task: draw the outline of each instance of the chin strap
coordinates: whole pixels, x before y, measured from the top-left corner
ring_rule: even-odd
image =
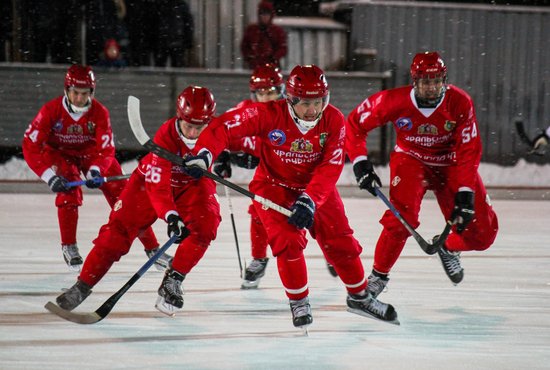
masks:
[[[192,150],[195,146],[198,140],[198,138],[196,139],[188,139],[183,133],[179,125],[179,121],[177,118],[175,121],[176,130],[178,134],[182,140],[187,146],[188,148]]]
[[[88,99],[88,101],[84,107],[78,107],[72,104],[69,99],[67,95],[65,93],[65,103],[70,113],[79,114],[86,113],[89,109],[91,106],[91,98]]]
[[[416,87],[414,88],[415,90],[415,94],[414,94],[417,104],[419,108],[436,108],[439,103],[441,102],[445,95],[446,89],[444,85],[440,94],[438,98],[432,100],[424,99],[418,96],[416,92],[417,92]]]
[[[290,115],[294,121],[299,127],[302,131],[308,131],[315,127],[321,118],[322,116],[322,110],[319,114],[317,118],[313,121],[306,121],[299,118],[294,111],[293,106],[289,103],[287,103]]]

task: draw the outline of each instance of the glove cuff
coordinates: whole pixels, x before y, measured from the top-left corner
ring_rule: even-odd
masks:
[[[101,172],[99,167],[94,165],[92,167],[91,165],[87,172],[86,177],[88,179],[92,179],[95,177],[99,177],[101,176]]]
[[[308,194],[304,192],[298,198],[295,204],[299,204],[303,206],[309,210],[312,214],[315,212],[316,207],[315,203]]]

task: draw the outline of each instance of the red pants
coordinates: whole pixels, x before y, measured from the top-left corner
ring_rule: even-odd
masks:
[[[251,217],[250,222],[250,230],[251,252],[252,258],[257,259],[266,258],[267,256],[268,238],[265,229],[259,216],[254,205],[255,204],[251,204],[248,211]]]
[[[98,283],[112,265],[128,252],[135,238],[157,220],[157,215],[150,201],[144,185],[143,176],[135,171],[111,213],[108,223],[102,226],[92,248],[85,261],[79,279],[92,286]],[[206,179],[202,179],[182,188],[173,188],[174,196],[178,213],[191,233],[177,248],[172,265],[173,269],[183,274],[189,273],[202,257],[211,242],[216,236],[218,226],[221,220],[219,206],[215,194],[201,190],[201,181],[211,181]]]
[[[335,187],[334,190],[325,203],[315,211],[314,224],[310,231],[311,235],[317,240],[327,261],[332,264],[349,292],[355,294],[363,291],[366,286],[366,281],[360,255],[362,248],[359,243],[353,236],[353,231],[350,227],[341,198]],[[306,263],[303,252],[307,243],[305,231],[297,229],[294,225],[289,224],[287,216],[270,209],[264,209],[261,204],[255,202],[254,206],[265,228],[273,256],[277,257],[277,262],[279,274],[288,298],[294,300],[303,298],[308,295],[308,283]],[[252,181],[249,186],[251,191],[284,207],[290,208],[301,192],[268,183],[257,181]]]
[[[83,196],[81,187],[77,186],[67,192],[57,193],[55,204],[58,209],[58,218],[62,245],[77,244],[78,207],[82,206]],[[77,181],[81,179],[81,173],[86,174],[89,168],[94,163],[84,158],[68,158],[55,151],[45,153],[53,160],[57,169],[56,173],[69,181]],[[102,192],[111,208],[112,208],[127,183],[127,179],[105,183],[99,188]],[[158,247],[158,242],[152,229],[148,228],[142,232],[139,237],[146,250],[149,250]],[[122,171],[120,164],[114,158],[108,170],[102,172],[102,176],[107,177],[121,175]]]
[[[391,156],[390,165],[390,200],[406,221],[415,229],[419,226],[419,213],[422,200],[427,190],[433,190],[439,206],[446,220],[450,218],[454,205],[454,198],[459,185],[453,181],[452,171],[456,170],[452,167],[427,166],[418,160],[406,154],[393,152]],[[457,234],[454,226],[445,244],[450,251],[459,251],[484,250],[489,248],[495,240],[498,229],[498,222],[497,217],[491,205],[485,188],[479,174],[474,189],[475,195],[475,217],[461,234]],[[374,257],[374,270],[383,273],[389,273],[392,267],[399,257],[407,239],[410,235],[397,218],[388,210],[384,214],[380,221],[384,227],[376,246]],[[441,227],[445,226],[442,221]]]

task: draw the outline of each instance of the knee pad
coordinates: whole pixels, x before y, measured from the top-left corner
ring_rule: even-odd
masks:
[[[351,235],[343,235],[332,239],[324,240],[322,244],[318,241],[320,246],[323,250],[328,259],[332,264],[337,265],[356,258],[362,253],[362,247],[357,240]]]
[[[398,218],[394,216],[392,212],[387,210],[380,221],[380,225],[381,223],[387,231],[391,234],[393,238],[398,239],[406,239],[410,235],[405,227]],[[415,230],[419,225],[418,218],[413,222],[409,222],[409,225]]]
[[[61,193],[57,193],[55,204],[58,207],[63,207],[67,206],[71,207],[78,207],[82,205],[82,201],[83,197],[82,195],[82,191],[80,187],[76,187],[68,192]]]

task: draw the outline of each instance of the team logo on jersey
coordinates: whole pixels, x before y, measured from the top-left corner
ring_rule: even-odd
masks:
[[[90,121],[87,122],[87,127],[90,134],[95,134],[95,130],[96,124],[94,122]]]
[[[395,187],[396,186],[400,183],[401,180],[399,176],[395,176],[392,180],[391,185]]]
[[[81,126],[77,124],[73,124],[75,125],[70,125],[67,129],[67,133],[70,134],[77,134],[75,135],[83,134],[83,130]]]
[[[272,145],[276,146],[280,146],[286,142],[286,136],[284,132],[282,130],[276,129],[268,133],[268,138]]]
[[[419,126],[418,129],[418,134],[423,135],[436,135],[438,134],[438,130],[436,126],[428,123],[429,124],[424,124]]]
[[[454,121],[446,121],[444,125],[444,129],[447,131],[449,131],[453,130],[456,126],[456,122]]]
[[[308,140],[303,139],[303,137],[292,142],[290,150],[292,151],[290,152],[305,153],[311,153],[313,150],[313,144]]]
[[[113,208],[114,211],[117,211],[121,209],[122,207],[122,200],[118,200],[115,204]]]
[[[412,129],[412,120],[409,118],[405,117],[401,117],[396,121],[396,125],[398,129],[408,131]]]
[[[62,130],[63,126],[63,125],[62,121],[57,121],[53,126],[53,130],[57,132],[60,132]]]
[[[321,133],[319,139],[319,143],[321,147],[324,147],[328,133],[324,132],[326,133]]]

